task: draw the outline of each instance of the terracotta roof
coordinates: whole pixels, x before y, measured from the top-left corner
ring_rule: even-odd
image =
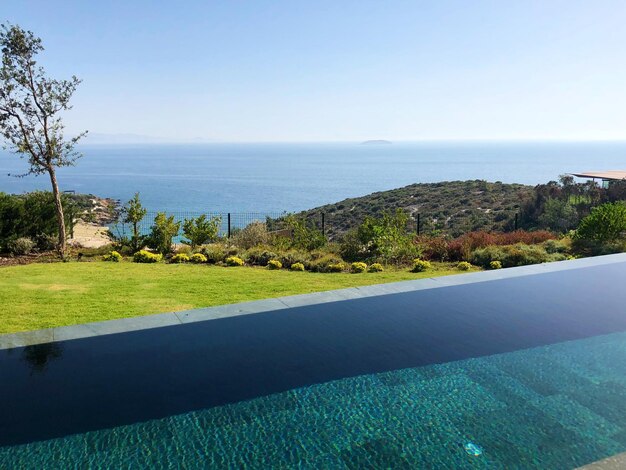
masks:
[[[612,171],[594,172],[572,173],[573,176],[584,178],[595,178],[605,180],[626,180],[626,171],[622,170],[614,170]]]

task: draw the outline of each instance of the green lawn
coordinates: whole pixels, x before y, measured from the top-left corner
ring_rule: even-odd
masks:
[[[0,268],[0,334],[157,313],[183,310],[281,296],[459,273],[450,265],[435,264],[435,270],[417,274],[406,271],[391,271],[379,273],[349,274],[325,274],[278,271],[250,267],[230,268],[203,265],[147,264],[94,262],[37,264]]]

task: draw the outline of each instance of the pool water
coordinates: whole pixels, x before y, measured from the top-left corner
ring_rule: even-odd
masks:
[[[533,468],[568,469],[626,451],[626,333],[621,332],[477,358],[356,376],[304,387],[236,403],[174,415],[165,418],[24,444],[0,448],[0,468],[142,468],[146,467],[193,468],[474,468]]]
[[[492,279],[487,282],[462,282],[474,275],[449,279],[446,288],[421,288],[422,283],[407,291],[384,294],[388,287],[378,286],[379,295],[199,321],[172,326],[96,336],[0,350],[0,469],[41,468],[501,468],[569,469],[626,451],[626,263],[624,255],[604,261],[574,263],[572,269],[539,272],[531,275]]]

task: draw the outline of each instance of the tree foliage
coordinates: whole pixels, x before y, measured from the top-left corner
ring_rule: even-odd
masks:
[[[180,221],[175,221],[175,217],[173,215],[168,217],[164,212],[158,212],[155,218],[153,226],[151,228],[151,232],[148,238],[148,246],[153,249],[162,254],[167,254],[171,252],[173,240],[179,234],[181,223]]]
[[[415,258],[419,253],[419,249],[413,242],[413,235],[408,230],[408,215],[402,209],[398,209],[394,212],[384,211],[381,217],[374,217],[368,216],[357,229],[346,234],[341,245],[341,254],[347,261],[368,260],[379,260],[393,263],[406,261]]]
[[[626,237],[626,203],[622,202],[617,202],[613,203],[606,203],[593,209],[590,215],[584,218],[576,231],[575,239],[584,240],[596,242],[614,242],[622,240]]]
[[[127,204],[123,207],[122,212],[123,222],[131,224],[132,228],[132,232],[131,237],[128,242],[133,252],[133,253],[143,248],[147,238],[140,233],[139,225],[148,212],[141,203],[139,193],[135,193],[133,198],[127,202]]]
[[[538,218],[538,224],[540,228],[554,231],[560,233],[573,229],[577,226],[579,219],[579,215],[576,207],[567,200],[549,198],[551,199],[546,200],[541,214]]]
[[[183,243],[190,245],[192,249],[204,244],[212,242],[217,240],[222,220],[221,217],[214,217],[208,218],[204,214],[196,218],[185,219],[183,226],[183,233],[187,240],[183,240]]]
[[[35,241],[40,249],[47,249],[48,238],[58,235],[58,225],[56,219],[56,212],[53,194],[49,192],[38,191],[19,195],[0,193],[0,252],[5,251],[12,240],[23,237],[27,237]],[[65,209],[71,208],[72,202],[68,196],[62,195],[62,202]],[[68,225],[71,211],[65,210],[66,221]]]
[[[321,231],[307,223],[306,219],[297,217],[293,215],[285,216],[285,224],[291,232],[292,239],[291,246],[293,248],[307,250],[314,250],[320,248],[326,244],[326,239]]]
[[[0,134],[3,138],[7,149],[28,161],[28,171],[21,176],[48,174],[50,179],[56,207],[59,241],[59,251],[63,256],[66,245],[66,229],[61,197],[56,177],[56,168],[73,165],[81,155],[75,149],[75,145],[85,133],[66,139],[61,113],[70,109],[70,100],[81,81],[74,76],[68,80],[60,80],[49,78],[42,67],[37,65],[36,56],[44,50],[41,39],[17,26],[5,24],[0,27],[0,47],[2,51],[2,63],[0,67]]]

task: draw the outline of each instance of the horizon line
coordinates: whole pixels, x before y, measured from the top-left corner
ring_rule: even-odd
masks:
[[[140,136],[149,139],[156,139],[152,142],[141,141],[115,142],[95,142],[81,141],[77,145],[93,146],[106,145],[152,145],[175,144],[200,145],[215,144],[355,144],[359,145],[369,142],[383,141],[389,144],[418,143],[626,143],[626,137],[618,138],[590,138],[584,139],[576,138],[435,138],[413,139],[400,139],[394,140],[381,138],[360,140],[354,139],[320,140],[228,140],[209,139],[203,140],[197,138],[183,139],[172,139],[147,136]],[[126,134],[109,134],[113,136],[120,136]]]

